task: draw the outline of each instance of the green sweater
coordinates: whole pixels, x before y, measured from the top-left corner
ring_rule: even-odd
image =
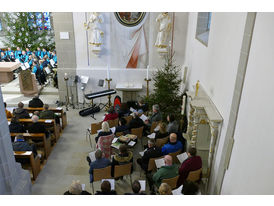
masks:
[[[162,180],[165,179],[172,178],[178,175],[178,165],[174,164],[171,166],[162,166],[153,176],[153,181],[157,187],[159,187],[161,183]]]

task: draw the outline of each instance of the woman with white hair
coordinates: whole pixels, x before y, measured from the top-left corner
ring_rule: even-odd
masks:
[[[98,133],[97,137],[95,137],[96,144],[98,142],[99,138],[99,137],[103,136],[107,136],[113,133],[112,132],[111,130],[110,130],[108,122],[104,121],[102,124],[102,130]]]
[[[90,195],[92,194],[84,190],[82,190],[82,185],[81,185],[79,180],[75,181],[73,180],[72,184],[70,185],[69,190],[64,193],[64,195]]]

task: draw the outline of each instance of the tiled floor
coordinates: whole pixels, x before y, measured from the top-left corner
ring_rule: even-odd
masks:
[[[88,172],[89,168],[86,158],[89,152],[94,151],[92,150],[89,143],[86,139],[86,130],[92,122],[96,122],[101,119],[104,112],[97,113],[95,117],[97,121],[89,117],[82,117],[78,115],[79,110],[72,110],[67,112],[68,120],[68,125],[64,130],[61,137],[51,153],[47,162],[37,179],[32,188],[32,194],[41,195],[61,195],[66,191],[73,180],[80,180],[82,184],[86,184],[86,191],[92,192],[89,181],[89,176]],[[118,180],[115,184],[115,188],[118,194],[123,194],[126,192],[131,192],[130,180],[129,177],[125,177],[124,180]],[[144,173],[140,178],[139,166],[135,163],[141,149],[141,145],[139,142],[134,148],[134,171],[132,175],[132,180],[138,179],[143,180],[145,179]],[[100,189],[100,182],[95,182],[94,185],[95,191]],[[149,194],[148,185],[147,186],[147,194]],[[92,143],[94,147],[94,139]]]

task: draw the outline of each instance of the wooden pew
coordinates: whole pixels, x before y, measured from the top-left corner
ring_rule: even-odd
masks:
[[[66,114],[63,110],[63,108],[49,108],[49,110],[54,112],[55,113],[60,113],[61,115],[62,125],[62,129],[64,129],[67,125],[67,118]],[[23,108],[25,109],[30,113],[32,113],[36,111],[43,111],[44,109],[43,107],[39,108],[25,107],[27,108]]]
[[[59,139],[60,135],[60,131],[56,125],[55,120],[53,119],[47,120],[49,119],[39,119],[38,122],[46,125],[47,127],[48,125],[53,127],[54,129],[54,134],[56,138],[55,142]],[[20,122],[24,124],[29,124],[33,123],[31,119],[19,119],[19,123]],[[10,118],[6,119],[10,122],[11,120]]]
[[[45,159],[47,159],[51,151],[51,145],[50,138],[46,138],[46,135],[43,133],[10,133],[11,137],[14,137],[18,135],[22,135],[25,139],[40,140],[44,141],[43,142],[44,152]]]
[[[14,154],[15,158],[28,159],[30,160],[31,169],[32,169],[33,178],[35,181],[40,171],[40,159],[37,155],[35,159],[34,156],[32,152],[33,151],[14,151]]]

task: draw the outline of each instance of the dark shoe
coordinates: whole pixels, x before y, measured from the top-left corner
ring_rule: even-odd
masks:
[[[91,164],[91,160],[89,156],[87,156],[86,159],[88,161],[89,165]]]

